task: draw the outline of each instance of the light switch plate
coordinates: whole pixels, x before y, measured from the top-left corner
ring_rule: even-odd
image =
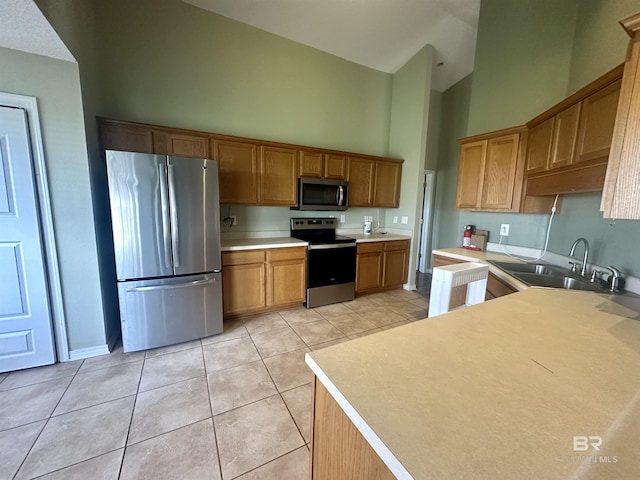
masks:
[[[402,216],[401,219],[401,223],[404,224],[408,224],[408,216]]]
[[[393,223],[396,224],[398,223],[398,216],[394,216],[393,219]]]

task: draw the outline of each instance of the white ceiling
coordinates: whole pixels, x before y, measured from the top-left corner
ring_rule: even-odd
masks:
[[[74,58],[42,13],[32,0],[0,0],[0,46],[6,48],[28,52],[63,60],[75,62]]]
[[[182,0],[187,3],[239,21],[365,66],[388,73],[394,73],[428,43],[435,47],[435,63],[444,63],[434,69],[433,86],[436,90],[443,91],[473,71],[480,0]]]

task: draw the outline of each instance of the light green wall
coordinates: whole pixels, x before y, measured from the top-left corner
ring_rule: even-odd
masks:
[[[455,202],[458,168],[459,146],[456,139],[466,135],[472,87],[472,75],[470,74],[455,84],[442,94],[441,119],[439,147],[439,155],[436,178],[436,191],[432,240],[432,248],[445,248],[461,244],[462,232],[458,229],[460,212],[455,209]]]
[[[571,62],[571,51],[578,0],[483,0],[481,4],[473,79],[473,89],[467,134],[471,135],[522,124],[564,98],[566,93]]]
[[[567,95],[577,90],[624,61],[629,37],[618,23],[619,20],[640,10],[640,2],[636,0],[580,0],[576,25]]]
[[[427,139],[431,86],[432,66],[434,50],[432,46],[426,45],[393,76],[391,123],[389,142],[389,152],[390,156],[404,159],[399,209],[388,209],[386,213],[386,226],[414,231],[416,239],[419,226],[420,212],[422,208],[422,179],[426,161]],[[409,284],[415,283],[417,242],[413,241],[409,265]],[[409,223],[405,225],[392,223],[393,216],[408,216]]]
[[[35,0],[38,6],[57,32],[78,63],[81,84],[89,167],[95,224],[104,317],[102,329],[108,342],[112,343],[120,334],[119,309],[117,299],[117,288],[110,217],[110,211],[106,178],[106,167],[99,149],[96,125],[96,115],[101,111],[102,99],[102,81],[97,46],[98,38],[95,34],[97,27],[96,13],[90,2],[79,2],[75,0]]]
[[[186,4],[178,0],[113,0],[108,2],[93,0],[99,22],[96,33],[101,61],[104,105],[101,114],[105,116],[315,146],[379,155],[386,155],[388,147],[391,76],[338,58],[323,52]]]
[[[72,350],[105,344],[102,303],[100,288],[90,186],[78,69],[77,64],[36,55],[0,48],[0,91],[36,97],[38,102],[56,240],[69,345]]]
[[[640,9],[637,0],[585,0],[566,2],[531,0],[512,2],[505,0],[482,0],[481,11],[467,135],[515,125],[527,121],[623,61],[628,39],[616,20]],[[576,195],[565,195],[561,213],[554,218],[548,250],[566,255],[573,241],[582,235],[588,239],[592,248],[591,260],[600,265],[619,265],[628,273],[640,276],[640,257],[633,253],[629,239],[640,238],[640,221],[618,221],[611,227],[599,211],[600,192]],[[460,212],[457,216],[446,217],[440,227],[438,246],[457,245],[463,226],[470,223],[490,231],[490,241],[498,242],[500,223],[508,223],[512,226],[508,244],[543,248],[549,215],[533,215]],[[440,148],[447,169],[457,163],[457,151]],[[441,201],[443,205],[454,205],[455,187]],[[445,102],[451,93],[445,92]],[[496,101],[501,95],[504,101]]]

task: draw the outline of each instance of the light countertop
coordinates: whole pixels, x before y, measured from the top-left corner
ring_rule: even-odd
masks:
[[[432,254],[451,258],[459,260],[486,263],[489,267],[489,271],[507,284],[520,291],[531,288],[525,284],[492,264],[488,263],[488,260],[509,261],[517,262],[520,261],[505,254],[497,253],[486,251],[478,251],[466,249],[459,247],[451,248],[433,250]]]
[[[347,237],[355,238],[357,243],[370,242],[388,241],[401,240],[411,240],[411,237],[409,236],[387,233],[388,234],[378,233],[372,233],[371,235],[357,234],[346,234]]]
[[[258,238],[236,239],[221,239],[221,251],[232,251],[258,249],[294,247],[306,247],[308,243],[301,240],[289,237],[275,237],[271,238]]]
[[[607,296],[589,292],[531,288],[524,291],[306,354],[307,363],[383,460],[398,478],[479,479],[605,479],[638,478],[640,466],[637,444],[640,432],[640,307],[637,296]],[[602,436],[600,450],[574,451],[574,436]]]

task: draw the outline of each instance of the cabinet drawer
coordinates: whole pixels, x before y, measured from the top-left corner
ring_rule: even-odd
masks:
[[[357,254],[365,253],[382,252],[383,250],[383,242],[368,242],[362,243],[357,244]]]
[[[235,265],[249,264],[258,263],[263,263],[265,260],[265,250],[250,250],[246,251],[241,251],[223,252],[222,257],[222,263],[224,266]]]
[[[409,240],[399,240],[395,241],[390,241],[384,242],[384,251],[403,250],[408,249],[409,244]]]
[[[302,259],[306,259],[306,255],[307,247],[289,247],[287,248],[283,248],[271,249],[267,251],[268,259],[269,262]]]

